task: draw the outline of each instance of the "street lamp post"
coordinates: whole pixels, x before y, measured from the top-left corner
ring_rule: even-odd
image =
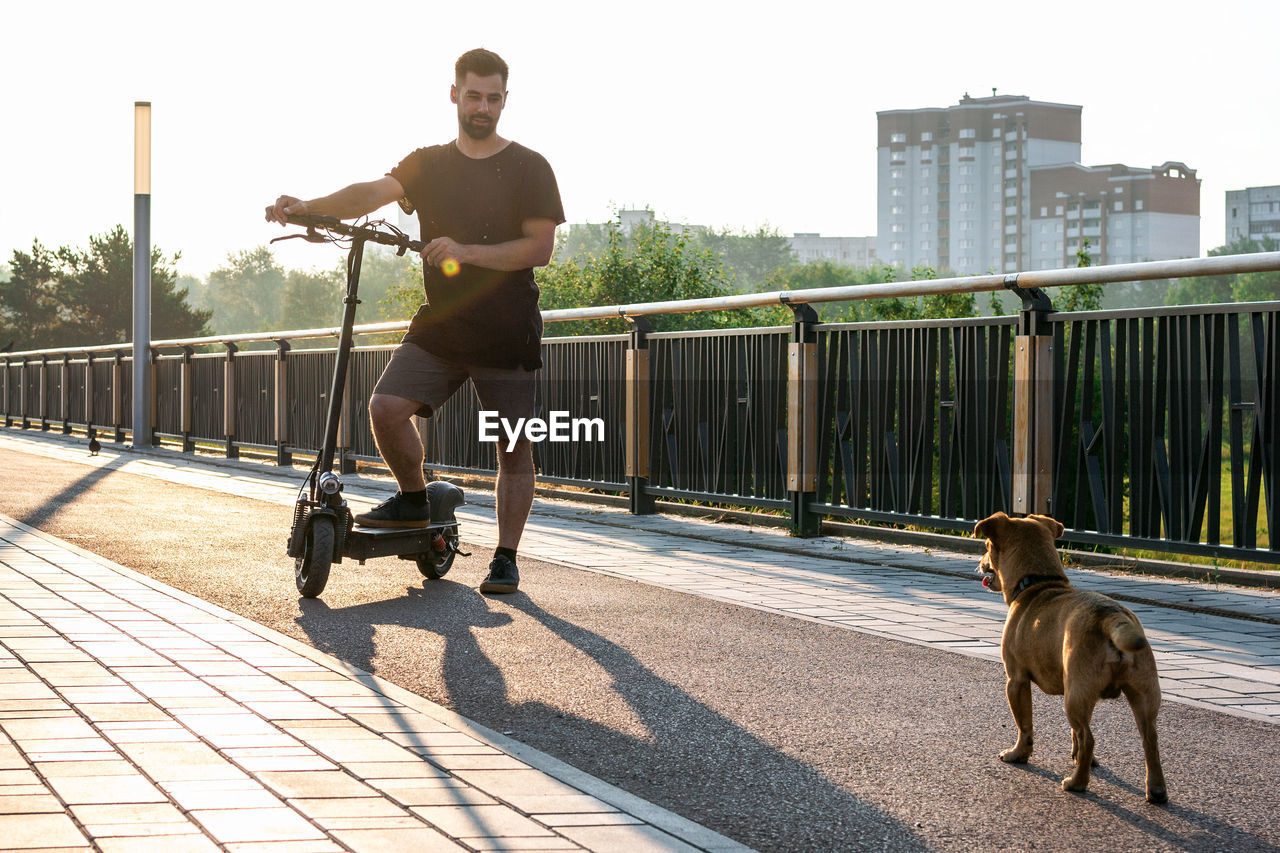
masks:
[[[151,264],[150,227],[151,157],[151,102],[135,102],[135,173],[133,279],[133,364],[132,405],[133,444],[136,449],[152,444],[151,422],[150,343]]]

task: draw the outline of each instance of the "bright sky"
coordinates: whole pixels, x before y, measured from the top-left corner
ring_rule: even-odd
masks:
[[[616,207],[652,207],[661,218],[735,229],[766,225],[833,236],[865,236],[876,231],[876,111],[948,106],[965,94],[1009,93],[1083,106],[1083,158],[1087,165],[1118,162],[1145,167],[1176,159],[1197,170],[1201,181],[1201,253],[1223,243],[1225,190],[1280,183],[1278,83],[1280,4],[1267,0],[1226,0],[1182,9],[1166,2],[1082,2],[1066,5],[938,0],[868,4],[793,0],[787,3],[603,2],[327,2],[0,2],[0,151],[0,263],[38,238],[46,245],[79,244],[119,223],[133,228],[133,101],[153,102],[152,242],[169,252],[182,250],[179,272],[204,276],[231,252],[256,247],[282,231],[263,222],[262,209],[280,193],[309,197],[380,176],[411,149],[455,137],[457,120],[447,96],[455,58],[480,45],[502,53],[512,69],[501,133],[543,153],[556,170],[569,222],[606,222]],[[286,267],[330,266],[334,250],[294,241],[277,246]]]

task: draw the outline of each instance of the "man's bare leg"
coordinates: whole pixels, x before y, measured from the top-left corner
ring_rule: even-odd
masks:
[[[516,551],[532,506],[535,487],[535,474],[530,440],[521,439],[509,453],[499,448],[498,457],[498,473],[496,485],[496,513],[499,536],[498,547]]]
[[[388,394],[373,394],[369,406],[371,427],[379,452],[388,466],[402,492],[416,492],[426,488],[423,472],[424,451],[419,434],[413,422],[413,416],[422,405],[417,401]]]
[[[515,561],[517,548],[532,505],[535,484],[531,445],[528,440],[520,440],[510,452],[498,449],[498,475],[495,490],[497,524],[499,532],[498,543],[487,576],[480,586],[480,592],[490,594],[514,593],[518,590],[519,577]]]

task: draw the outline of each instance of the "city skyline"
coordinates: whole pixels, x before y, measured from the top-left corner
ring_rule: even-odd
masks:
[[[501,132],[545,154],[556,169],[570,222],[607,222],[615,209],[651,207],[661,219],[738,230],[769,226],[786,235],[865,236],[876,233],[876,111],[951,104],[964,95],[1012,94],[1083,106],[1083,166],[1122,162],[1139,168],[1182,161],[1202,179],[1200,252],[1223,244],[1225,192],[1280,183],[1268,143],[1280,128],[1275,110],[1259,109],[1258,95],[1280,79],[1268,57],[1280,10],[1233,1],[1190,31],[1155,4],[1084,4],[1074,25],[1012,3],[985,3],[980,14],[928,2],[907,21],[888,9],[832,10],[815,3],[791,4],[784,15],[744,12],[729,16],[663,1],[627,12],[568,2],[542,15],[501,1],[444,31],[425,33],[410,49],[398,43],[416,7],[391,2],[382,17],[350,17],[340,4],[313,2],[304,17],[261,4],[229,3],[215,13],[156,3],[6,7],[0,15],[12,39],[0,61],[8,85],[2,99],[9,126],[0,162],[0,263],[38,237],[46,246],[81,245],[118,223],[132,228],[132,106],[135,99],[153,102],[153,244],[182,254],[178,272],[205,276],[232,252],[255,248],[281,232],[262,221],[261,208],[282,191],[306,197],[379,176],[415,147],[448,140],[457,132],[447,90],[455,57],[478,43],[499,51],[511,62],[510,99]],[[336,257],[309,246],[280,244],[276,251],[286,267],[330,266]],[[1038,50],[1013,63],[1008,48],[1049,40],[1070,48],[1070,64]],[[906,47],[885,36],[892,32],[911,36]]]

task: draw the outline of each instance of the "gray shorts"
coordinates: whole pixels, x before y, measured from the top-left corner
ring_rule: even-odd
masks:
[[[375,386],[374,393],[393,395],[422,403],[417,415],[426,418],[439,408],[470,378],[482,409],[497,412],[499,417],[513,423],[520,418],[530,419],[535,413],[535,395],[534,372],[518,368],[497,368],[460,365],[428,352],[416,344],[406,342],[398,346]]]

